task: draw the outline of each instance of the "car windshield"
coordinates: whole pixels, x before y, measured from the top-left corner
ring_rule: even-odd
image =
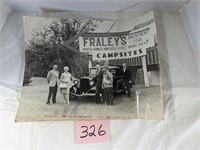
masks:
[[[97,72],[96,68],[91,68],[90,71],[90,76],[94,77],[94,75],[95,77]],[[119,69],[113,69],[115,68],[108,70],[114,75],[120,74],[119,73]]]
[[[116,73],[116,69],[110,69],[110,71],[114,76]]]

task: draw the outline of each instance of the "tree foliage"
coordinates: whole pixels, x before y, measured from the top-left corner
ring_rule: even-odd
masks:
[[[30,84],[32,76],[39,77],[46,77],[48,71],[51,70],[53,65],[56,64],[59,66],[59,72],[63,72],[63,66],[69,66],[71,72],[74,76],[79,78],[83,76],[88,74],[88,60],[80,55],[77,54],[67,48],[60,49],[60,45],[62,45],[68,40],[75,35],[80,32],[84,29],[89,27],[92,31],[96,27],[91,20],[84,22],[80,20],[70,19],[55,19],[57,20],[51,21],[49,25],[45,26],[41,29],[36,29],[30,41],[26,42],[26,62],[25,77],[27,81],[28,77],[30,82],[25,81]],[[75,47],[78,52],[79,45],[77,40],[73,41],[70,46]],[[30,72],[28,74],[27,76],[26,72]]]

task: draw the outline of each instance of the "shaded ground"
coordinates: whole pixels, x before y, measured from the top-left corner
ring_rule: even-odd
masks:
[[[107,118],[120,119],[135,118],[158,119],[163,119],[163,103],[161,99],[160,90],[160,86],[152,86],[148,88],[144,88],[143,86],[137,86],[132,89],[132,99],[126,97],[128,96],[122,94],[117,96],[114,100],[114,106],[109,106],[96,104],[95,102],[90,99],[70,99],[70,105],[66,104],[63,104],[63,98],[58,89],[57,98],[57,104],[46,105],[46,103],[48,92],[48,86],[45,78],[32,78],[33,82],[28,86],[24,86],[23,89],[19,107],[18,112],[16,119],[18,121],[30,121],[49,120],[53,120],[82,119],[98,119]]]

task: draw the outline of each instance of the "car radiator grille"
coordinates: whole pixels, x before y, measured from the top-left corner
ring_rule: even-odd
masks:
[[[89,79],[81,79],[80,81],[80,85],[81,93],[85,92],[83,93],[85,93],[91,88],[89,84]]]

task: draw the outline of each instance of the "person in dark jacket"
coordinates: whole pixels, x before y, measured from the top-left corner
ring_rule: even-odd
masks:
[[[97,70],[95,79],[94,77],[93,79],[96,83],[96,89],[95,98],[95,102],[98,104],[102,104],[103,103],[102,94],[103,90],[102,89],[103,73],[103,71],[101,69],[100,64],[96,64],[96,68]]]
[[[117,83],[116,88],[116,92],[119,88],[119,86],[121,83],[125,83],[126,90],[127,90],[128,97],[132,98],[131,97],[131,89],[132,77],[130,69],[127,68],[126,63],[123,63],[122,67],[123,66],[121,74],[122,75],[122,79],[118,80]]]

